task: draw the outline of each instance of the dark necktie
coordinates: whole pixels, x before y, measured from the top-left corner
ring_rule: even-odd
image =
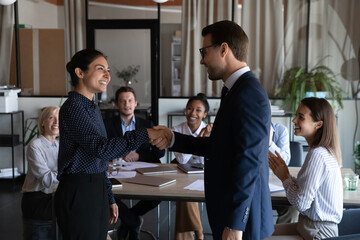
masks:
[[[225,97],[228,92],[228,88],[225,86],[223,86],[221,94],[221,103],[223,101]]]
[[[226,95],[228,92],[228,88],[225,86],[223,86],[221,94],[221,98],[220,107],[222,106],[225,99]]]

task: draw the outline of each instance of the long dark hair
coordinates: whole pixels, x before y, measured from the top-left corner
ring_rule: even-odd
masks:
[[[339,142],[335,115],[331,106],[327,100],[323,98],[317,98],[312,97],[308,98],[304,98],[300,103],[309,108],[311,112],[310,114],[313,121],[321,121],[323,122],[322,126],[316,131],[312,145],[312,147],[322,147],[326,148],[329,152],[335,156],[338,162],[339,166],[341,166],[342,161],[340,145]]]

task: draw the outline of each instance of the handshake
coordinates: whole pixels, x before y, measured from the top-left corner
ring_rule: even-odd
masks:
[[[159,125],[152,128],[147,129],[149,137],[149,142],[161,150],[165,149],[170,147],[172,141],[173,135],[172,131],[168,128],[164,126]],[[209,137],[211,133],[213,125],[214,124],[210,123],[208,125],[201,130],[198,136],[199,137]]]
[[[149,137],[149,142],[153,145],[162,150],[166,148],[169,148],[172,141],[173,134],[171,130],[168,128],[164,126],[155,126],[155,127],[147,129]]]

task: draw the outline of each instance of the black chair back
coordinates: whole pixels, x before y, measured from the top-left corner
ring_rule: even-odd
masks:
[[[343,211],[343,217],[341,221],[338,226],[339,230],[339,234],[340,236],[345,235],[356,234],[360,234],[360,208],[355,208],[357,209],[347,209]]]
[[[296,141],[290,141],[290,149],[291,157],[290,161],[289,166],[297,167],[301,167],[303,163],[303,147],[301,143]]]

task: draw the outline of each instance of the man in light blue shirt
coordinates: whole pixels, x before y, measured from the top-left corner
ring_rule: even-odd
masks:
[[[278,152],[287,165],[289,165],[291,156],[290,151],[289,132],[287,128],[283,125],[278,123],[273,123],[272,121],[270,131],[269,151],[275,154],[275,151]],[[282,223],[288,223],[297,222],[298,218],[298,211],[292,206],[276,206],[272,208],[278,212],[277,224]]]
[[[287,165],[289,165],[291,156],[290,153],[289,133],[287,128],[283,125],[278,123],[273,123],[272,121],[271,125],[270,136],[269,149],[274,155],[276,150],[280,155]]]

